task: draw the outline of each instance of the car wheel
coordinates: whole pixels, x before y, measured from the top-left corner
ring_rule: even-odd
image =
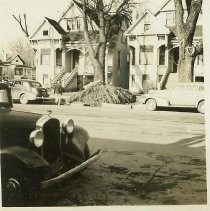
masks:
[[[27,104],[29,100],[28,99],[27,95],[26,94],[22,94],[20,97],[20,103],[23,104]]]
[[[153,111],[157,109],[157,104],[155,99],[150,99],[146,101],[146,106],[148,110]]]
[[[200,101],[197,108],[198,112],[202,113],[203,115],[205,112],[205,101],[203,100],[204,101]]]

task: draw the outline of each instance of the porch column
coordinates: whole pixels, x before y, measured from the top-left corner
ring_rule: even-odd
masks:
[[[105,58],[105,85],[108,81],[108,48],[106,49]]]
[[[66,51],[64,47],[62,50],[62,67],[66,68],[65,67],[65,61]]]
[[[154,47],[154,58],[153,56],[154,60],[154,72],[155,70],[154,77],[155,77],[154,80],[156,87],[157,88],[158,88],[158,84],[157,84],[159,81],[158,69],[159,53],[158,37],[157,35],[155,38],[157,40],[153,41],[155,42]]]

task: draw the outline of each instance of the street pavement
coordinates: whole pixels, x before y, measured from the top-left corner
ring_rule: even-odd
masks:
[[[29,105],[14,104],[14,108],[20,110],[31,111],[45,114],[48,110],[52,110],[52,115],[62,120],[66,118],[72,118],[76,124],[84,127],[88,131],[91,138],[103,138],[115,140],[144,143],[167,144],[175,143],[183,139],[188,139],[192,138],[192,141],[189,145],[189,147],[197,147],[204,146],[205,142],[204,138],[194,140],[195,137],[205,135],[205,120],[203,115],[193,110],[190,111],[177,109],[169,110],[148,111],[143,104],[134,105],[132,110],[130,105],[110,105],[104,104],[101,108],[97,107],[88,107],[78,103],[75,103],[70,105],[63,105],[59,106],[55,105],[47,105],[27,104]]]
[[[88,144],[91,152],[91,154],[101,148],[102,155],[98,161],[90,166],[80,175],[74,178],[69,179],[63,183],[49,189],[35,193],[31,200],[24,206],[72,206],[137,205],[167,205],[174,204],[178,205],[189,204],[206,204],[207,197],[206,174],[205,137],[205,126],[204,115],[200,114],[193,110],[160,110],[153,112],[147,111],[144,105],[134,105],[132,110],[129,105],[104,105],[100,108],[87,107],[77,103],[69,105],[40,105],[34,104],[28,105],[14,104],[14,109],[36,112],[46,114],[49,110],[53,111],[51,115],[57,117],[62,121],[66,118],[72,118],[76,124],[84,127],[89,133],[90,139]]]

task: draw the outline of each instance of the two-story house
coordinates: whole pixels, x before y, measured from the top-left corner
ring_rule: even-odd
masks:
[[[179,56],[179,44],[176,36],[175,21],[175,9],[174,0],[167,0],[153,13],[147,9],[144,14],[135,20],[125,33],[128,40],[128,44],[130,49],[130,63],[129,90],[132,92],[138,92],[143,89],[158,88],[162,78],[165,74],[168,74],[166,83],[166,87],[173,86],[174,83],[178,82],[177,67]],[[198,56],[195,61],[194,76],[194,81],[204,81],[203,64],[203,56]],[[194,44],[198,43],[202,36],[202,15],[200,15],[198,20],[194,38]],[[186,5],[184,5],[185,11],[185,16],[187,17]]]
[[[86,46],[86,42],[84,37],[82,11],[72,0],[67,8],[63,13],[57,23],[63,28],[56,28],[52,21],[44,20],[40,26],[30,38],[30,42],[36,53],[36,60],[37,80],[45,86],[51,87],[59,80],[61,80],[63,85],[66,90],[79,90],[82,84],[86,84],[94,80],[94,70],[90,60]],[[106,63],[106,67],[105,69],[107,82],[123,87],[128,88],[128,77],[129,79],[128,70],[128,51],[123,32],[128,28],[126,24],[123,24],[115,48],[107,49]],[[93,37],[92,43],[93,47],[97,47],[98,45],[97,35]],[[62,36],[66,31],[69,35]],[[97,26],[93,24],[93,25],[97,32]]]

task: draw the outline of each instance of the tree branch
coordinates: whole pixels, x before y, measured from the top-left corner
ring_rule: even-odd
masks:
[[[183,39],[183,35],[185,32],[185,25],[183,20],[184,12],[183,6],[182,4],[182,0],[174,0],[175,8],[175,15],[176,29],[178,36],[179,41],[181,41]]]
[[[202,1],[204,0],[192,0],[190,7],[190,12],[187,18],[186,23],[186,33],[185,35],[188,39],[189,37],[189,44],[191,44],[193,39],[194,33],[196,28],[196,24],[200,13],[201,11]]]
[[[21,29],[24,33],[26,37],[29,37],[28,30],[27,29],[26,16],[24,13],[25,27],[26,28],[23,27],[22,22],[20,15],[19,16],[19,20],[16,16],[15,18],[15,15],[12,15],[14,18],[19,24],[21,28]]]
[[[187,8],[188,14],[189,16],[191,4],[192,0],[185,0]]]

